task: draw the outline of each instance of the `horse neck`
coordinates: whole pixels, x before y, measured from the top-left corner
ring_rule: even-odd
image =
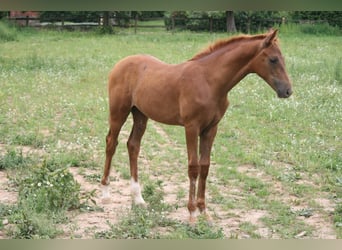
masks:
[[[250,73],[250,64],[253,59],[260,51],[260,40],[247,40],[245,41],[241,41],[234,44],[229,44],[226,46],[199,60],[199,64],[200,63],[205,66],[208,82],[209,80],[210,85],[214,87],[218,93],[222,93],[226,95],[230,90],[248,74]]]

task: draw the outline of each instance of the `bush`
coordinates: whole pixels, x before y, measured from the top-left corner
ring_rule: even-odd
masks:
[[[327,23],[301,23],[303,24],[295,23],[287,23],[284,25],[280,25],[280,29],[283,34],[296,34],[300,33],[307,34],[316,35],[320,35],[324,36],[325,35],[329,35],[333,36],[342,34],[340,29],[337,27],[332,26]]]
[[[16,227],[11,231],[9,233],[13,238],[18,239],[51,239],[56,237],[60,232],[54,224],[53,219],[50,215],[42,213],[38,213],[32,209],[29,205],[22,204],[21,208],[16,210],[16,213],[11,216],[11,222],[16,224]]]
[[[60,160],[53,159],[44,161],[41,165],[26,165],[28,168],[22,168],[23,173],[19,174],[21,177],[11,177],[18,187],[19,193],[18,204],[10,208],[6,206],[0,206],[0,219],[7,217],[10,223],[16,225],[7,230],[10,237],[22,239],[48,239],[55,238],[62,231],[55,225],[63,222],[67,219],[65,212],[71,209],[80,209],[80,211],[95,211],[98,207],[92,207],[87,203],[91,202],[95,204],[93,198],[95,191],[80,193],[80,184],[76,182],[72,175],[68,169],[69,165],[69,160],[62,159]],[[14,153],[9,154],[14,156]],[[12,156],[10,158],[17,158]]]
[[[305,34],[322,35],[341,35],[341,30],[337,27],[330,26],[328,23],[323,23],[321,24],[304,24],[300,25],[300,31]]]
[[[187,225],[179,225],[175,229],[168,237],[170,239],[184,239],[188,238],[193,239],[223,239],[224,237],[223,229],[222,228],[218,228],[209,224],[206,219],[205,216],[199,216],[197,222],[195,226]]]
[[[10,213],[0,213],[0,216],[8,216],[10,223],[15,224],[9,231],[9,235],[14,238],[25,239],[46,239],[55,238],[61,231],[56,227],[56,223],[60,223],[65,220],[65,210],[81,207],[80,201],[81,199],[80,186],[74,179],[72,174],[68,171],[67,167],[63,167],[50,161],[50,163],[45,162],[40,166],[30,167],[29,171],[26,171],[26,176],[17,181],[19,188],[19,201],[17,206],[12,208]]]
[[[30,203],[36,212],[41,212],[50,211],[54,212],[80,207],[80,185],[74,180],[73,176],[66,167],[59,167],[53,164],[47,164],[46,162],[41,166],[35,167],[30,173],[28,177],[25,178],[19,186],[19,195],[21,203]]]
[[[27,165],[30,161],[29,159],[24,157],[21,151],[19,152],[18,152],[14,150],[8,150],[6,154],[5,155],[0,157],[0,170],[5,169],[11,169],[20,167],[24,166],[28,166]]]
[[[166,12],[164,21],[166,29],[168,30],[172,29],[173,24],[177,29],[181,30],[186,29],[187,15],[185,11],[178,11],[176,12]],[[172,17],[175,17],[174,22],[172,25]]]
[[[17,32],[18,32],[16,27],[8,22],[4,21],[0,21],[0,41],[13,41],[17,40]]]
[[[115,29],[111,26],[100,26],[96,29],[95,33],[99,35],[114,34],[115,34]]]
[[[333,219],[333,221],[335,225],[336,230],[340,232],[342,231],[342,204],[338,204],[335,209]]]

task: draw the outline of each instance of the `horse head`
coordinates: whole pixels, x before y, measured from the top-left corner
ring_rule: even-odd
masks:
[[[257,74],[267,82],[276,92],[279,98],[287,98],[291,96],[292,92],[292,85],[290,81],[286,71],[284,58],[281,53],[277,39],[277,34],[278,30],[271,30],[265,37],[262,41],[260,51],[253,60],[251,65],[252,71]]]

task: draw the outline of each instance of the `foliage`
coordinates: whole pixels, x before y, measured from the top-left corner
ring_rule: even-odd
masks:
[[[66,220],[65,213],[68,209],[80,209],[80,211],[102,211],[102,210],[89,204],[90,202],[96,205],[94,200],[95,190],[88,192],[81,193],[79,184],[74,180],[73,175],[68,171],[69,164],[63,164],[64,159],[56,160],[46,160],[40,165],[31,165],[31,160],[29,163],[25,160],[26,168],[20,171],[18,176],[10,177],[15,184],[18,185],[19,193],[18,205],[6,210],[10,212],[4,213],[0,206],[0,218],[6,216],[11,223],[16,225],[9,230],[8,234],[14,238],[24,239],[41,238],[45,239],[55,238],[62,231],[55,225]],[[10,151],[10,155],[12,158],[16,155]]]
[[[14,41],[18,39],[18,31],[16,27],[8,22],[3,20],[0,20],[0,41]]]
[[[102,12],[90,11],[44,11],[40,13],[41,22],[59,22],[63,19],[65,20],[63,21],[76,22],[98,22],[100,16]]]
[[[171,239],[222,239],[224,238],[223,229],[210,225],[206,219],[205,216],[198,216],[197,221],[195,225],[183,224],[178,224],[174,226],[174,231],[167,235],[166,238]]]
[[[41,213],[34,210],[30,205],[30,204],[24,203],[20,204],[20,210],[18,207],[16,210],[10,217],[10,221],[17,226],[10,230],[9,235],[16,239],[51,239],[56,237],[61,231],[56,228],[54,218],[48,213]]]
[[[331,26],[336,27],[342,29],[342,18],[341,11],[295,11],[290,13],[292,14],[290,15],[292,19],[304,22],[320,22],[327,23]]]
[[[30,166],[24,170],[25,174],[21,174],[21,178],[16,177],[19,191],[19,199],[17,208],[14,207],[12,212],[6,215],[11,223],[17,225],[9,231],[9,235],[15,238],[22,238],[26,239],[39,238],[55,238],[61,231],[57,229],[55,224],[65,220],[64,212],[70,209],[81,208],[84,204],[80,201],[86,197],[89,201],[93,198],[88,196],[81,197],[80,186],[74,179],[67,166],[63,167],[58,164],[54,164],[53,161],[45,161],[42,165]]]
[[[338,204],[336,208],[335,209],[334,215],[333,218],[335,225],[335,226],[340,233],[342,233],[342,204]]]
[[[172,29],[173,25],[175,28],[176,26],[178,30],[184,30],[186,29],[187,15],[186,11],[175,11],[173,12],[165,12],[165,17],[164,21],[166,29],[168,30]],[[174,18],[174,22],[172,24],[172,18]]]
[[[209,17],[208,12],[202,11],[187,11],[187,17],[190,19],[187,19],[186,23],[186,27],[187,29],[192,31],[209,30]]]
[[[332,26],[327,23],[323,23],[321,24],[304,24],[300,25],[300,31],[305,34],[320,35],[341,35],[342,33],[341,29],[340,29],[337,27]]]
[[[160,181],[154,182],[156,183],[150,182],[146,183],[142,192],[142,195],[150,208],[154,210],[154,211],[163,212],[170,210],[170,207],[164,201],[164,192],[162,186],[162,182]]]
[[[213,25],[212,27],[213,31],[226,31],[226,11],[187,11],[185,12],[174,12],[166,14],[167,18],[165,22],[167,28],[170,28],[171,24],[170,17],[182,18],[183,20],[175,20],[175,26],[180,25],[187,29],[194,31],[208,31],[210,27],[209,18],[213,18]],[[238,32],[250,33],[254,33],[271,27],[278,23],[281,23],[281,13],[277,11],[238,11],[234,13],[235,21]]]
[[[0,19],[4,18],[8,16],[8,11],[0,11]]]
[[[234,14],[236,27],[239,32],[248,33],[252,33],[261,32],[270,28],[280,26],[282,23],[282,17],[286,18],[287,24],[295,24],[301,22],[299,32],[312,34],[331,35],[340,35],[341,33],[342,21],[341,12],[337,11],[329,12],[316,11],[312,12],[308,11],[301,12],[301,11],[290,12],[278,11],[235,11]],[[209,31],[210,25],[209,18],[213,18],[212,30],[218,32],[226,31],[226,15],[225,11],[179,11],[175,12],[165,12],[165,25],[167,29],[170,29],[172,24],[171,17],[175,17],[174,25],[179,29],[186,29],[194,31]]]
[[[73,178],[67,167],[61,167],[61,166],[45,162],[40,166],[33,167],[29,175],[24,178],[20,184],[19,191],[20,202],[30,203],[35,211],[39,213],[45,211],[55,211],[66,210],[79,207],[80,203],[79,193],[80,191],[80,186]]]
[[[113,19],[116,24],[122,27],[129,27],[135,17],[138,17],[139,20],[145,20],[151,18],[160,18],[164,17],[165,26],[168,31],[174,25],[178,30],[205,31],[209,31],[211,27],[214,32],[225,32],[227,27],[226,11],[105,11],[42,11],[40,14],[41,22],[60,22],[63,20],[66,22],[93,22],[98,23],[102,17],[106,14]],[[342,16],[340,11],[234,11],[235,22],[238,32],[249,33],[254,33],[265,30],[275,26],[281,26],[283,16],[287,23],[312,24],[327,24],[326,28],[331,29],[328,26],[341,30],[342,26]],[[3,35],[3,40],[15,39],[15,32],[8,30],[8,27],[4,29],[0,27],[0,38],[2,33],[8,35]],[[115,33],[112,29],[104,28],[100,28],[97,33],[111,34]],[[307,31],[311,26],[304,29],[304,32],[309,32],[313,34],[312,31]],[[212,18],[212,23],[210,24],[209,18]],[[173,24],[171,17],[175,18]],[[324,30],[324,25],[320,27]]]
[[[280,12],[276,11],[240,11],[235,14],[235,21],[237,29],[241,32],[246,33],[252,33],[261,32],[275,26],[275,25],[279,25],[281,23],[281,19]]]
[[[305,24],[301,24],[288,22],[286,24],[279,26],[279,30],[280,29],[282,34],[291,35],[305,34],[323,36],[341,36],[342,32],[339,28],[328,25],[330,24],[325,23],[309,24],[310,23]]]
[[[115,34],[115,29],[111,26],[101,26],[97,28],[96,33],[100,35],[111,34]]]
[[[30,159],[26,157],[23,156],[22,151],[12,150],[8,150],[6,154],[2,156],[0,156],[0,170],[5,169],[12,169],[26,166],[30,163]]]
[[[26,133],[24,134],[20,134],[16,135],[12,138],[10,143],[15,145],[30,146],[34,147],[35,148],[42,148],[43,144],[44,144],[43,139],[39,136],[35,134],[31,133]]]

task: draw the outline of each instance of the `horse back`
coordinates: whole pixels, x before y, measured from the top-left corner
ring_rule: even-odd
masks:
[[[179,76],[182,66],[174,64],[168,64],[152,56],[146,55],[133,55],[120,60],[114,67],[110,73],[108,87],[110,104],[115,108],[119,106],[131,107],[135,106],[143,113],[150,118],[157,121],[169,124],[180,124],[179,103],[179,98],[181,89]]]

